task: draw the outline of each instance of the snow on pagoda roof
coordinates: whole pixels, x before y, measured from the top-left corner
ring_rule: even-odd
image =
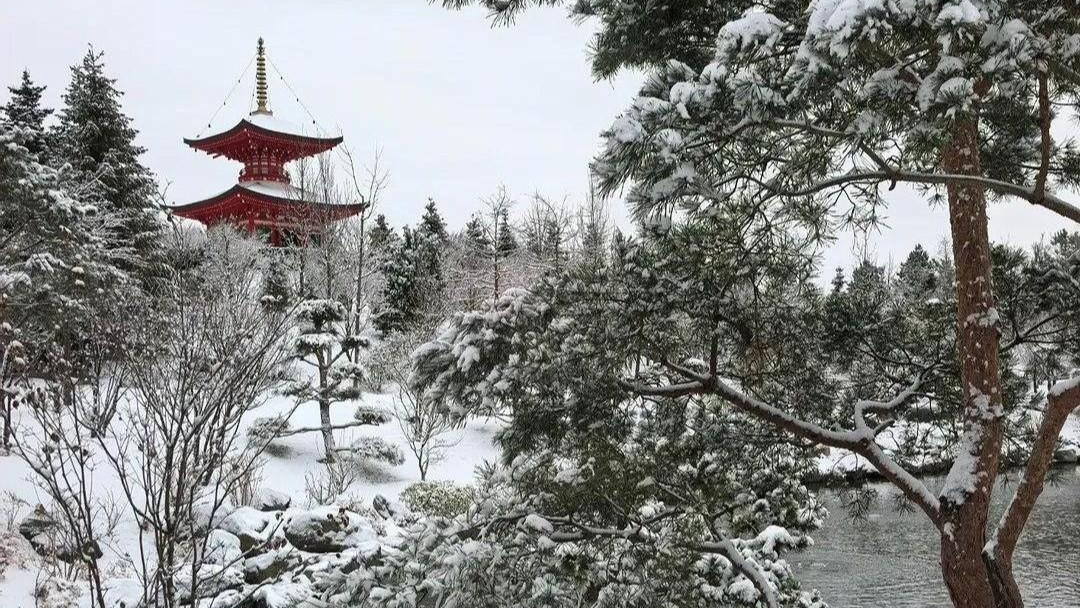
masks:
[[[280,182],[268,181],[252,181],[250,182],[239,182],[238,186],[255,193],[278,198],[301,201],[307,200],[304,191],[290,184]]]
[[[266,113],[255,112],[247,116],[243,120],[253,125],[264,129],[281,133],[304,137],[309,137],[332,138],[340,136],[341,132],[319,132],[313,136],[312,131],[321,131],[321,129],[297,125],[277,117],[272,114]]]
[[[318,153],[334,146],[341,142],[343,138],[339,135],[324,134],[316,135],[304,132],[304,128],[266,113],[252,113],[242,119],[230,128],[207,135],[189,139],[185,137],[184,142],[190,146],[212,153],[221,153],[217,148],[226,143],[236,141],[236,137],[243,137],[285,141],[305,147],[315,146],[313,150],[305,150],[306,154]]]
[[[203,221],[219,215],[227,215],[241,208],[245,209],[253,206],[263,208],[274,208],[282,211],[289,209],[303,214],[304,212],[327,213],[336,220],[358,213],[363,210],[365,204],[342,204],[315,202],[307,198],[304,191],[286,183],[253,181],[237,183],[228,189],[201,201],[171,207],[172,212],[177,215]]]

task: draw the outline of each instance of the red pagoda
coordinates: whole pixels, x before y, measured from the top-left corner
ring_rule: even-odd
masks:
[[[225,223],[232,224],[252,234],[262,234],[273,246],[302,245],[317,237],[328,223],[361,213],[364,204],[335,204],[313,201],[307,192],[292,185],[284,164],[327,151],[342,142],[342,137],[312,137],[301,133],[299,129],[275,118],[268,105],[265,48],[261,37],[257,45],[256,68],[256,109],[230,129],[204,137],[184,140],[187,145],[216,157],[224,157],[244,164],[237,184],[225,191],[203,200],[171,208],[176,215],[198,221],[208,226]]]

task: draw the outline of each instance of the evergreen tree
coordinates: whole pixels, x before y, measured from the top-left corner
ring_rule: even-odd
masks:
[[[277,312],[282,312],[288,309],[293,302],[294,297],[289,275],[288,268],[281,255],[271,252],[264,271],[262,290],[260,301],[265,309]]]
[[[955,332],[950,366],[941,366],[943,346],[911,350],[916,358],[894,362],[909,379],[871,398],[835,403],[850,414],[838,436],[789,411],[802,389],[763,399],[754,378],[725,369],[726,358],[711,349],[703,373],[690,368],[670,382],[648,383],[652,395],[697,390],[813,444],[844,448],[863,456],[933,523],[939,532],[941,575],[955,607],[1023,606],[1013,569],[1014,550],[1043,488],[1056,442],[1071,411],[1080,405],[1080,382],[1060,376],[1047,395],[1033,453],[999,524],[992,523],[990,505],[998,475],[1013,446],[1005,439],[1019,404],[1008,400],[1012,346],[1000,340],[1006,328],[1025,341],[1031,320],[1017,317],[1018,331],[1005,324],[995,294],[993,255],[988,236],[988,198],[999,197],[1040,207],[1080,223],[1080,207],[1060,193],[1080,182],[1075,146],[1052,127],[1080,92],[1080,58],[1071,42],[1080,28],[1080,12],[1042,2],[772,2],[698,0],[662,3],[648,1],[582,2],[535,0],[478,0],[506,23],[518,10],[535,5],[568,4],[573,14],[601,22],[592,52],[594,68],[603,74],[634,65],[651,68],[637,99],[613,122],[595,166],[603,195],[628,187],[627,199],[636,217],[663,226],[720,216],[756,236],[751,251],[742,251],[750,274],[775,253],[841,230],[873,222],[888,190],[898,184],[927,189],[948,205],[953,278],[949,325]],[[907,410],[929,408],[921,390],[951,372],[960,378],[959,407],[948,422],[964,436],[941,491],[933,491],[883,452],[877,430],[902,421]],[[919,319],[909,303],[881,311],[880,319]],[[445,0],[454,7],[472,3],[468,0]],[[759,302],[732,304],[736,312]],[[906,325],[890,331],[905,336]]]
[[[8,87],[10,99],[1,109],[3,113],[2,119],[6,121],[13,126],[28,129],[30,134],[25,142],[25,147],[32,153],[40,156],[46,151],[47,141],[44,121],[54,111],[41,106],[41,98],[46,86],[35,86],[28,71],[24,69],[19,86],[15,87]]]
[[[314,298],[303,301],[297,306],[298,334],[293,344],[293,359],[311,369],[314,373],[300,375],[285,386],[283,393],[296,398],[299,403],[314,402],[319,406],[320,426],[310,428],[289,428],[287,420],[279,418],[262,419],[255,428],[255,433],[265,439],[298,433],[319,432],[323,438],[324,460],[331,462],[343,457],[359,460],[374,460],[400,465],[405,459],[399,447],[374,436],[356,438],[349,447],[338,447],[334,433],[336,429],[385,424],[391,420],[391,414],[382,407],[359,404],[355,410],[352,423],[334,425],[330,410],[340,404],[356,400],[361,396],[367,379],[366,367],[362,362],[350,359],[352,353],[370,353],[375,334],[366,319],[362,320],[360,333],[351,331],[347,310],[341,303],[333,300]]]
[[[388,225],[384,214],[380,214],[375,218],[375,222],[368,234],[372,248],[378,251],[387,246],[396,236],[392,228]]]
[[[509,206],[503,206],[499,208],[497,216],[498,223],[496,237],[496,248],[499,253],[505,255],[515,252],[518,248],[518,244],[514,233],[515,231],[509,217]]]
[[[138,160],[146,150],[135,143],[137,132],[121,106],[122,93],[116,88],[116,81],[106,75],[103,54],[91,47],[81,61],[71,68],[71,80],[63,96],[64,105],[59,112],[59,123],[55,132],[58,160],[71,165],[79,175],[79,181],[88,185],[97,201],[118,211],[122,220],[111,248],[118,251],[133,249],[135,254],[128,262],[133,266],[144,266],[157,262],[150,253],[155,249],[160,227],[157,218],[157,207],[153,201],[156,187],[152,173]]]
[[[437,240],[440,244],[445,244],[448,239],[448,235],[445,222],[439,213],[435,202],[433,198],[429,198],[422,216],[420,224],[417,228],[417,232],[430,236]]]
[[[38,140],[31,126],[18,128],[0,121],[0,303],[0,378],[3,382],[0,399],[5,422],[9,420],[13,382],[18,378],[80,378],[85,371],[81,355],[98,348],[112,349],[119,340],[109,331],[117,319],[123,318],[125,307],[137,301],[137,295],[127,292],[128,277],[114,266],[105,246],[110,220],[106,212],[72,197],[60,173],[39,161],[25,144]],[[10,427],[5,423],[4,443],[9,439]]]
[[[485,253],[491,246],[491,242],[487,237],[484,225],[480,217],[474,214],[466,224],[464,228],[464,233],[468,246],[471,251]]]
[[[428,208],[417,228],[402,227],[402,239],[391,241],[380,266],[384,278],[383,291],[384,308],[376,318],[375,322],[379,330],[385,332],[406,330],[425,320],[430,310],[437,307],[445,296],[446,284],[443,266],[443,258],[449,239],[445,232],[445,225],[435,208],[434,201],[429,200]]]
[[[921,245],[917,245],[900,266],[897,275],[897,279],[900,284],[901,295],[910,302],[917,303],[920,299],[924,301],[936,293],[938,286],[938,277],[930,255]]]

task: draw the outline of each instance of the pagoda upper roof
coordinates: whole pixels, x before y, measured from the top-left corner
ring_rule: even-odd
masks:
[[[288,151],[289,160],[320,153],[330,149],[344,141],[340,135],[324,137],[311,136],[303,133],[303,129],[268,113],[256,112],[245,117],[229,129],[202,137],[183,140],[187,145],[215,156],[223,156],[236,160],[243,160],[243,152],[251,146],[283,148]]]
[[[197,202],[171,207],[172,212],[176,215],[210,224],[228,218],[240,220],[250,216],[262,220],[281,220],[301,223],[306,220],[339,220],[360,213],[365,208],[364,204],[338,204],[315,202],[308,199],[304,191],[289,184],[277,182],[241,182],[218,194]]]

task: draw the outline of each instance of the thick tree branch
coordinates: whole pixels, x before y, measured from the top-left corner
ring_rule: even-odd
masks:
[[[700,374],[688,368],[665,361],[663,365],[692,380],[688,382],[658,387],[641,386],[624,381],[620,383],[629,391],[645,396],[679,397],[694,394],[714,394],[746,413],[771,424],[798,437],[818,444],[850,451],[866,459],[887,479],[903,492],[906,497],[921,508],[936,526],[941,526],[939,502],[922,482],[891,459],[875,441],[882,425],[871,428],[865,420],[866,412],[886,412],[894,410],[917,394],[926,377],[925,372],[907,389],[888,402],[876,402],[864,401],[857,403],[855,409],[856,427],[855,431],[833,430],[798,418],[785,411],[746,394],[714,376]]]
[[[747,579],[751,581],[761,594],[764,602],[768,608],[778,608],[779,604],[775,591],[765,578],[760,568],[746,560],[736,546],[727,537],[718,542],[702,543],[699,547],[701,551],[709,553],[716,553],[725,557],[731,564],[733,568],[744,575]]]
[[[1051,390],[1045,410],[1023,477],[984,552],[990,558],[1009,564],[1015,547],[1031,513],[1044,487],[1046,475],[1052,463],[1055,449],[1060,433],[1069,415],[1080,406],[1080,377],[1057,383]]]
[[[321,432],[328,427],[319,426],[317,427],[303,427],[287,429],[276,434],[274,438],[278,438],[313,432]],[[329,430],[338,430],[363,426],[372,426],[371,422],[363,421],[350,421],[352,422],[338,424],[329,426]]]
[[[1044,91],[1046,72],[1041,72],[1040,77],[1040,122],[1044,135],[1041,145],[1042,160],[1039,172],[1043,179],[1030,187],[976,175],[906,171],[893,167],[870,147],[857,141],[855,145],[880,169],[876,171],[855,171],[842,175],[830,177],[802,188],[788,189],[778,187],[773,179],[767,182],[754,176],[746,175],[738,176],[756,184],[776,196],[806,196],[847,184],[881,182],[901,182],[943,185],[958,185],[971,184],[980,185],[999,194],[1019,197],[1034,205],[1040,206],[1080,224],[1080,207],[1054,194],[1047,192],[1045,174],[1049,168],[1049,100],[1048,91]],[[747,129],[758,127],[797,129],[818,135],[840,139],[850,138],[851,134],[838,130],[798,121],[776,121],[754,122],[747,121],[730,130],[722,139],[730,138]],[[1045,106],[1046,119],[1042,118]]]

